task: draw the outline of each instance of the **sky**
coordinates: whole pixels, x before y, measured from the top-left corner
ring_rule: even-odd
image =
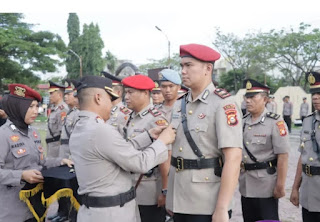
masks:
[[[161,59],[168,56],[168,43],[167,36],[171,44],[170,50],[171,54],[179,52],[179,46],[183,44],[198,43],[213,47],[211,43],[215,37],[215,28],[219,27],[222,32],[235,34],[242,37],[247,32],[266,31],[283,28],[298,27],[300,22],[310,24],[314,27],[320,27],[320,0],[312,0],[297,1],[291,0],[271,0],[267,1],[251,0],[219,0],[183,0],[163,0],[159,1],[149,0],[108,0],[102,1],[94,0],[86,1],[64,0],[47,1],[33,0],[23,1],[11,0],[1,3],[0,12],[20,12],[25,14],[25,22],[35,24],[34,31],[47,30],[60,35],[67,45],[68,41],[67,26],[68,12],[74,12],[78,14],[81,28],[84,23],[88,24],[92,22],[99,25],[101,34],[104,43],[103,56],[108,49],[119,59],[129,60],[138,65],[145,63],[150,59]],[[163,32],[158,31],[155,26],[159,27]],[[60,69],[61,74],[66,71]]]

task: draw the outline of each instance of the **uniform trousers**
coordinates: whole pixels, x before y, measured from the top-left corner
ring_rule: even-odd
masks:
[[[140,214],[141,222],[164,222],[166,217],[166,212],[165,208],[161,207],[157,207],[157,205],[138,205]]]
[[[212,220],[212,215],[198,215],[184,214],[174,213],[174,222],[211,222]],[[230,220],[232,215],[232,210],[230,210],[228,211],[229,217]]]
[[[283,118],[287,125],[289,132],[290,134],[291,132],[291,116],[288,116],[284,115]]]
[[[242,210],[243,214],[244,222],[255,222],[261,220],[279,220],[278,209],[278,199],[272,198],[274,197],[268,198],[248,198],[241,196]]]
[[[309,212],[307,209],[303,208],[302,209],[302,214],[303,222],[319,222],[320,220],[320,212]]]

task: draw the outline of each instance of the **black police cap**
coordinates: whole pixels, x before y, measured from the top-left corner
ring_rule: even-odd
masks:
[[[320,93],[320,74],[319,72],[315,72],[314,71],[306,73],[306,78],[308,82],[310,85],[310,90],[309,90],[311,94],[318,93]]]

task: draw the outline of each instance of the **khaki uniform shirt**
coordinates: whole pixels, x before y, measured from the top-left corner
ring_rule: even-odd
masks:
[[[308,114],[309,108],[309,104],[307,103],[302,103],[300,107],[300,117],[305,116],[309,115]]]
[[[66,118],[64,119],[64,123],[62,129],[61,136],[61,140],[69,140],[74,126],[78,118],[79,109],[77,108],[71,108],[67,114]],[[70,154],[69,144],[63,144],[61,143],[59,151],[59,156],[65,158],[70,158],[71,152]]]
[[[131,172],[138,173],[146,173],[155,166],[165,161],[168,157],[167,147],[159,139],[152,143],[146,131],[128,141],[126,141],[117,129],[106,123],[95,113],[87,111],[79,111],[79,119],[75,126],[69,142],[72,157],[74,162],[79,186],[78,194],[87,194],[90,196],[113,196],[127,191],[133,186]],[[118,206],[105,208],[98,208],[81,206],[78,213],[78,222],[96,221],[95,222],[113,221],[122,222],[136,222],[136,202],[134,200],[127,203],[122,207]],[[138,150],[138,147],[146,147],[143,151]]]
[[[241,114],[233,98],[228,97],[224,99],[217,95],[213,84],[211,82],[207,87],[197,98],[192,101],[190,92],[187,96],[187,101],[186,110],[189,130],[193,139],[205,157],[206,158],[211,158],[224,156],[221,149],[228,147],[237,147],[242,148],[242,125]],[[171,165],[169,174],[168,191],[166,202],[166,208],[176,213],[191,214],[200,214],[209,215],[213,214],[218,196],[221,178],[215,175],[213,168],[205,169],[190,169],[177,172],[175,168]],[[184,134],[181,119],[181,100],[177,100],[173,108],[171,125],[177,130],[176,140],[172,145],[172,157],[181,157],[185,159],[198,159],[192,150]]]
[[[168,124],[164,116],[156,109],[154,109],[152,104],[150,104],[138,113],[133,112],[130,116],[128,121],[126,124],[127,134],[127,138],[130,139],[134,138],[140,134],[148,130],[158,126],[163,126]],[[156,205],[158,197],[161,193],[162,185],[161,177],[159,167],[155,167],[153,174],[149,177],[144,176],[141,181],[137,189],[137,201],[138,205]],[[135,174],[134,183],[138,181],[140,174]],[[144,149],[146,147],[140,147],[140,149]]]
[[[269,101],[266,105],[266,107],[268,111],[276,114],[277,112],[276,107],[276,103],[272,101],[270,103]]]
[[[293,112],[293,106],[291,102],[284,102],[283,107],[283,115],[286,116],[291,116]]]
[[[66,103],[62,102],[56,106],[52,109],[50,114],[48,118],[48,123],[47,128],[48,126],[46,137],[48,139],[61,135],[61,133],[64,121],[65,118],[69,109]],[[59,141],[51,142],[52,143],[47,143],[47,156],[50,157],[59,157],[60,139]]]
[[[166,106],[163,104],[162,104],[157,108],[160,112],[161,110],[161,112],[167,120],[171,120],[172,113],[173,107],[174,106],[169,107],[171,106]]]
[[[265,108],[262,114],[257,120],[253,121],[250,114],[243,119],[244,128],[243,137],[244,142],[248,149],[257,160],[259,162],[269,161],[277,158],[277,154],[288,153],[290,145],[289,142],[289,137],[287,127],[282,118],[275,119],[267,116],[268,110]],[[273,174],[268,174],[266,169],[261,169],[259,170],[255,170],[245,171],[241,170],[239,182],[239,188],[242,196],[252,198],[265,198],[272,197],[277,178],[277,172]],[[242,159],[244,163],[255,163],[249,156],[245,148],[243,151],[243,157]]]
[[[43,150],[41,143],[40,134],[33,127],[29,127],[27,135],[22,132],[8,119],[4,125],[0,129],[0,198],[0,222],[23,221],[33,217],[26,204],[19,199],[19,193],[26,183],[21,181],[22,171],[32,169],[41,170],[43,165],[51,167],[60,165],[61,159],[45,159],[43,155]]]
[[[113,106],[112,110],[111,108],[110,119],[106,122],[116,127],[123,126],[124,126],[128,119],[131,112],[131,110],[126,107],[123,103],[124,102],[119,102],[117,105]]]
[[[302,182],[300,188],[300,202],[301,206],[311,212],[320,212],[320,194],[319,190],[320,184],[320,175],[313,175],[312,177],[308,176],[302,171]],[[320,167],[320,162],[318,158],[317,153],[313,151],[313,146],[311,138],[312,129],[313,115],[310,115],[304,119],[302,128],[301,133],[301,143],[299,149],[301,153],[301,160],[302,164],[306,164],[312,166]],[[315,126],[315,135],[317,143],[320,144],[320,116],[319,111],[315,111],[315,118],[316,119]]]

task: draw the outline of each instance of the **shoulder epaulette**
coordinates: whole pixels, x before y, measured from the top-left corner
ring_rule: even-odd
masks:
[[[120,110],[121,112],[127,115],[128,114],[131,112],[127,107],[123,106],[120,108]]]
[[[276,120],[281,116],[275,113],[269,112],[267,114],[266,112],[266,117],[268,117]]]
[[[223,99],[228,97],[232,95],[227,91],[226,90],[221,88],[216,88],[218,89],[215,89],[214,93]]]
[[[161,112],[154,107],[150,109],[149,108],[149,112],[155,117],[161,115]]]
[[[64,105],[63,104],[58,107],[61,111],[62,110],[64,109]]]

